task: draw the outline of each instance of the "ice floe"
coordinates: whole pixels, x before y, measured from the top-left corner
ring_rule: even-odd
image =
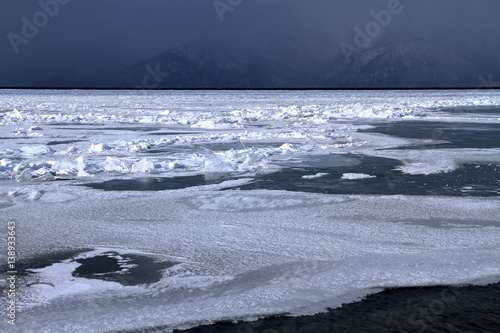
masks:
[[[341,178],[343,179],[350,180],[366,179],[371,178],[375,178],[376,176],[369,175],[361,173],[344,173]]]
[[[310,175],[305,175],[301,177],[304,179],[313,179],[322,177],[328,175],[328,173],[316,173],[318,174]]]

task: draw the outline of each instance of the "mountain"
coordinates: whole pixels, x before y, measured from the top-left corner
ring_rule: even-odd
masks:
[[[479,87],[481,83],[478,76],[493,74],[496,78],[500,71],[482,66],[484,60],[470,52],[461,52],[451,47],[429,40],[404,40],[381,44],[365,50],[358,49],[348,60],[339,51],[334,58],[328,56],[327,50],[338,47],[335,43],[322,45],[313,44],[302,47],[300,43],[268,38],[262,44],[242,43],[210,37],[189,42],[157,55],[137,65],[122,71],[104,80],[104,86],[118,88],[238,88],[242,89],[249,88],[423,88],[446,87]]]
[[[125,88],[130,87],[141,88],[252,88],[256,87],[269,88],[284,86],[297,87],[301,84],[300,75],[292,68],[273,60],[257,54],[252,49],[240,44],[213,38],[204,38],[184,44],[153,57],[137,65],[115,74],[107,80],[106,85],[119,88]]]
[[[410,40],[390,43],[352,54],[351,61],[340,59],[333,63],[331,71],[327,74],[330,84],[338,86],[353,87],[365,87],[369,88],[376,87],[406,88],[441,87],[453,87],[476,86],[480,83],[477,78],[480,72],[479,62],[475,62],[451,49],[444,47],[437,43],[427,40]]]

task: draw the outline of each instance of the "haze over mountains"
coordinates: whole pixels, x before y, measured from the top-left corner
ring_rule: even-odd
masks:
[[[377,88],[492,87],[498,83],[487,77],[500,78],[500,67],[494,58],[495,51],[477,52],[477,48],[466,48],[423,39],[414,39],[379,42],[375,46],[349,52],[343,51],[339,43],[323,38],[323,43],[317,42],[313,45],[306,42],[270,36],[257,41],[239,40],[208,36],[189,41],[143,60],[132,61],[128,64],[120,63],[120,68],[108,73],[110,68],[101,68],[97,62],[93,64],[76,52],[69,50],[52,60],[51,75],[34,81],[34,86],[43,87],[133,88],[137,89],[226,88]],[[40,70],[26,68],[27,76]]]
[[[500,73],[495,67],[489,68],[481,58],[474,55],[456,51],[434,42],[426,40],[405,40],[380,45],[355,53],[348,59],[342,54],[338,53],[321,58],[316,54],[306,52],[293,44],[279,45],[280,52],[266,52],[265,48],[252,48],[238,42],[209,37],[200,39],[183,44],[112,75],[104,81],[104,86],[110,87],[127,88],[133,87],[140,88],[378,88],[473,87],[481,85],[478,78],[483,73]]]

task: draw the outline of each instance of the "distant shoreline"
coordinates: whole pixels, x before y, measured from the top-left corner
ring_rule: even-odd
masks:
[[[363,87],[357,88],[348,87],[344,88],[157,88],[153,89],[143,88],[112,88],[104,87],[106,88],[92,87],[0,87],[0,91],[3,90],[104,90],[117,91],[121,90],[126,91],[386,91],[390,90],[397,91],[420,90],[424,91],[433,90],[500,90],[500,87],[438,87],[434,88],[430,87],[412,87],[404,88],[398,87],[376,88]]]

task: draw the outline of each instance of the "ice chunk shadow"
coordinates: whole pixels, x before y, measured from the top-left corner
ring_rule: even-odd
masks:
[[[63,140],[61,141],[51,141],[47,143],[47,146],[53,146],[58,145],[71,144],[80,142],[84,142],[88,140]]]

